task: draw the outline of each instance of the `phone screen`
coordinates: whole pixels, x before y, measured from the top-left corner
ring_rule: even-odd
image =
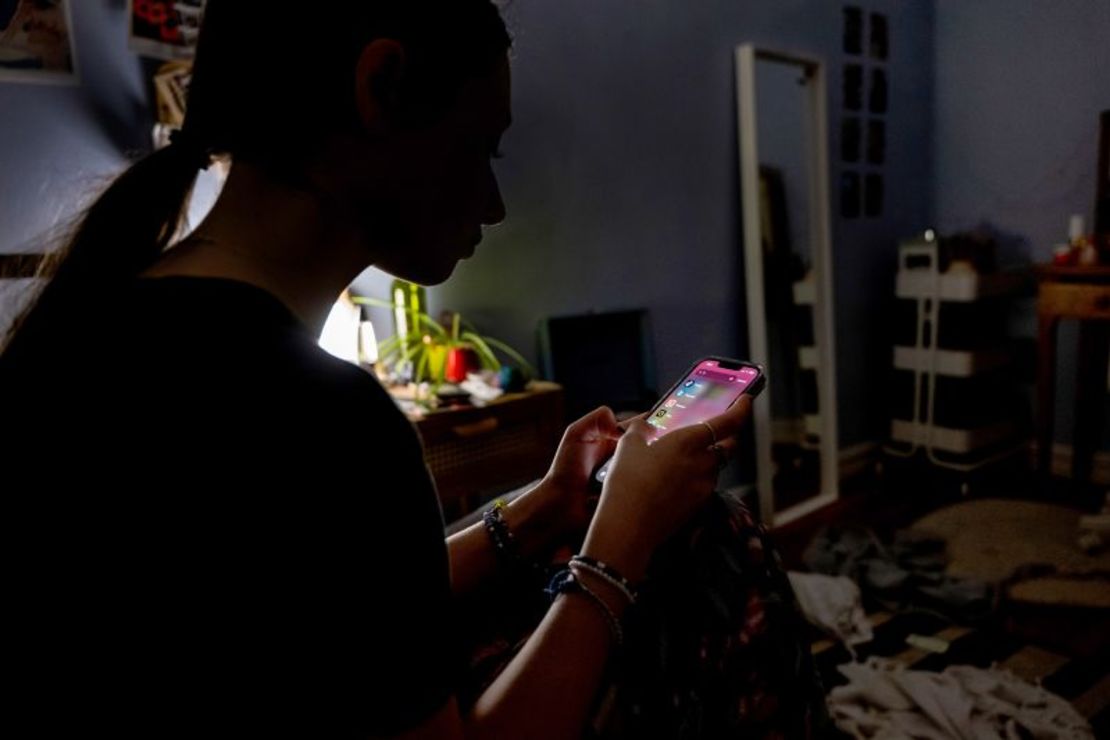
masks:
[[[734,362],[723,362],[713,359],[699,361],[691,370],[652,410],[646,421],[654,428],[648,440],[649,444],[670,431],[695,424],[712,418],[724,412],[747,390],[760,380],[761,372],[758,367]],[[610,460],[598,469],[595,477],[598,482],[603,481],[611,464]],[[752,393],[757,393],[762,388],[756,387]]]

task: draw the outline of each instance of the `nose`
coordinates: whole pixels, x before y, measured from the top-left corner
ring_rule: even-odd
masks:
[[[497,179],[491,170],[489,173],[489,194],[487,200],[485,211],[482,218],[482,225],[491,226],[497,225],[503,222],[506,216],[506,209]]]

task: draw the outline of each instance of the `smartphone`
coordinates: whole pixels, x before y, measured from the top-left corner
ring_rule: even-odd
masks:
[[[647,423],[654,427],[648,440],[648,445],[670,431],[708,420],[724,412],[743,395],[756,396],[763,390],[766,380],[762,366],[754,363],[712,356],[697,360],[690,368],[650,411],[646,419]],[[597,469],[593,477],[597,483],[603,483],[613,462],[611,458]]]

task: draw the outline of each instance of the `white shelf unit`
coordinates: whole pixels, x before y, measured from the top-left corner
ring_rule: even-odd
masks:
[[[913,373],[913,401],[911,418],[893,418],[891,424],[891,443],[885,449],[891,455],[910,457],[922,452],[931,463],[944,468],[968,472],[1016,453],[1023,447],[1020,438],[1021,427],[1016,419],[998,419],[969,428],[956,428],[936,423],[937,378],[971,379],[1007,367],[1013,355],[1005,345],[1005,337],[985,338],[984,346],[972,349],[952,349],[939,346],[942,305],[946,303],[971,303],[1002,298],[1019,293],[1027,283],[1027,277],[1019,273],[980,274],[968,265],[953,264],[945,273],[940,271],[939,245],[933,238],[903,243],[899,249],[899,267],[895,288],[896,298],[911,301],[916,307],[915,343],[911,346],[903,344],[894,346],[892,360],[894,369]]]
[[[958,429],[934,425],[930,428],[910,421],[895,419],[892,423],[892,438],[896,441],[924,447],[928,446],[935,450],[954,454],[967,455],[977,450],[1004,442],[1016,432],[1017,428],[1014,423],[1005,421],[972,429]]]
[[[1012,358],[1011,351],[1003,347],[979,350],[957,350],[935,349],[905,346],[894,346],[894,365],[895,369],[923,372],[929,372],[935,362],[935,372],[940,375],[952,377],[969,377],[1001,368],[1009,364]]]
[[[906,261],[902,260],[896,283],[896,297],[908,299],[924,299],[931,298],[949,302],[970,302],[1013,294],[1022,288],[1026,281],[1025,276],[1015,273],[980,274],[968,268],[950,270],[944,273],[937,273],[933,268],[906,268]],[[914,250],[927,243],[915,243]]]

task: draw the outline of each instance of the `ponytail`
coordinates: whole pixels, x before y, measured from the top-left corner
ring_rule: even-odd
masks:
[[[450,108],[466,79],[490,72],[512,43],[496,6],[488,0],[380,0],[344,4],[344,22],[336,25],[334,14],[296,14],[259,11],[258,3],[229,0],[209,0],[197,45],[182,135],[175,136],[170,146],[146,156],[121,175],[86,212],[68,245],[44,261],[40,276],[51,278],[32,305],[19,315],[0,347],[0,366],[16,352],[46,344],[52,327],[82,306],[97,306],[159,258],[181,231],[184,210],[199,169],[208,165],[212,152],[259,167],[272,175],[296,179],[326,139],[338,132],[359,130],[353,91],[356,59],[370,38],[392,38],[406,47],[408,69],[399,102],[405,122],[415,127],[439,120]],[[290,38],[298,38],[299,53],[291,54],[286,47]],[[266,58],[267,70],[261,74],[256,62]],[[258,124],[267,111],[266,125]]]
[[[0,345],[1,356],[9,357],[34,343],[32,339],[77,305],[95,305],[111,295],[121,285],[155,262],[179,233],[184,222],[184,215],[199,169],[207,165],[208,154],[201,155],[198,149],[176,141],[171,145],[145,156],[117,177],[84,214],[67,245],[47,257],[40,268],[40,277],[48,277],[49,282],[17,317]]]

